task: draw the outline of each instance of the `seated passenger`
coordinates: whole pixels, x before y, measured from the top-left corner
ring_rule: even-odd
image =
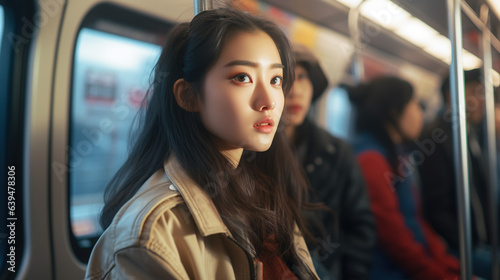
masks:
[[[459,256],[459,226],[457,202],[456,181],[454,169],[452,118],[450,103],[449,77],[443,80],[441,89],[444,105],[437,117],[425,128],[421,138],[416,143],[416,150],[424,153],[425,157],[419,167],[422,189],[422,199],[424,214],[434,229],[444,238],[455,255]],[[481,82],[481,69],[475,69],[464,72],[467,119],[468,150],[469,154],[471,217],[472,245],[473,249],[472,260],[474,273],[487,279],[491,279],[491,271],[490,232],[491,228],[490,217],[487,162],[481,147],[482,131],[481,127],[484,113],[484,89]]]
[[[495,88],[495,126],[496,138],[497,160],[497,190],[496,188],[497,194],[497,215],[496,220],[499,221],[498,223],[497,221],[497,230],[500,231],[500,176],[500,87]],[[500,237],[496,242],[500,243]]]
[[[312,202],[320,202],[329,207],[334,212],[335,216],[328,211],[308,213],[307,218],[308,229],[319,242],[309,244],[310,252],[314,261],[319,275],[323,279],[367,279],[376,238],[374,220],[370,210],[367,192],[360,171],[353,153],[347,143],[329,134],[306,117],[311,103],[318,99],[325,90],[328,84],[327,79],[317,59],[304,45],[294,45],[294,54],[296,63],[295,70],[295,81],[290,92],[286,97],[284,118],[287,125],[286,132],[289,140],[295,148],[295,155],[306,171],[312,188],[309,194]]]
[[[497,189],[498,201],[497,199],[498,207],[497,211],[498,217],[497,215],[497,220],[500,220],[500,87],[496,87],[498,88],[495,88],[495,126],[496,138],[497,160]],[[497,230],[500,230],[500,222],[498,222],[497,226]]]
[[[375,217],[378,237],[372,266],[371,279],[406,279],[429,280],[459,279],[459,261],[448,253],[445,245],[422,216],[419,195],[414,178],[414,173],[403,145],[407,142],[415,140],[420,134],[423,124],[423,116],[412,87],[408,82],[394,77],[380,77],[357,87],[348,89],[350,99],[356,108],[356,136],[354,142],[354,148],[368,188],[372,210]]]
[[[291,154],[280,122],[285,96],[294,81],[294,64],[289,43],[284,33],[270,21],[230,9],[219,9],[201,12],[189,23],[181,23],[172,29],[155,69],[155,82],[138,138],[127,160],[108,186],[100,222],[105,230],[93,249],[85,279],[318,279],[302,234],[306,231],[300,213],[307,184]]]

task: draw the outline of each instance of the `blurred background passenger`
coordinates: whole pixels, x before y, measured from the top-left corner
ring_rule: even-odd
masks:
[[[445,77],[442,83],[441,90],[444,103],[442,108],[436,119],[425,128],[421,138],[418,142],[417,148],[425,152],[426,156],[419,168],[422,188],[422,200],[425,216],[433,227],[447,242],[455,255],[459,256],[459,227],[456,186],[454,167],[452,121],[450,102],[449,77]],[[483,136],[482,124],[484,116],[484,90],[480,68],[464,72],[469,160],[469,166],[471,213],[471,226],[473,249],[472,263],[474,273],[487,279],[491,279],[491,254],[489,245],[491,241],[490,233],[491,227],[489,215],[490,211],[488,199],[488,169],[487,160],[481,148]],[[434,139],[437,134],[441,135],[438,139]]]
[[[499,221],[500,219],[500,87],[496,87],[495,90],[495,130],[496,134],[497,164],[497,190],[496,188],[497,194],[497,221]],[[500,231],[500,222],[497,222],[497,230]],[[499,238],[497,242],[500,242]]]
[[[295,81],[291,90],[285,100],[285,112],[284,117],[287,124],[286,133],[290,142],[295,148],[295,155],[306,171],[312,188],[310,195],[311,202],[322,202],[331,209],[335,216],[330,212],[326,211],[322,212],[307,213],[308,227],[314,237],[318,239],[318,244],[309,243],[309,247],[319,275],[323,279],[367,279],[370,267],[372,254],[376,239],[373,215],[370,210],[366,188],[353,153],[347,143],[331,135],[310,120],[306,116],[312,102],[316,101],[327,88],[328,82],[324,72],[317,59],[304,45],[294,45],[294,54],[296,62],[295,73]]]
[[[495,126],[496,138],[497,160],[497,179],[498,205],[498,209],[498,214],[497,218],[500,219],[500,87],[496,87],[495,90]]]
[[[419,136],[423,125],[423,117],[412,87],[408,82],[395,77],[381,77],[353,88],[348,88],[349,96],[356,109],[356,134],[354,142],[354,148],[368,188],[372,210],[375,216],[378,238],[373,260],[373,264],[370,279],[419,279],[424,280],[441,279],[459,279],[459,261],[453,256],[448,254],[445,245],[422,216],[419,197],[414,178],[415,168],[404,148],[404,144],[414,140]]]

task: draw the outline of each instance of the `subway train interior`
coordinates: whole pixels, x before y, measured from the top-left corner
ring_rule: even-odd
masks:
[[[129,151],[131,125],[151,84],[151,74],[162,50],[168,31],[178,23],[190,21],[200,9],[230,6],[269,18],[280,27],[292,42],[308,46],[320,60],[329,82],[327,90],[309,112],[308,116],[334,136],[349,142],[354,131],[353,109],[345,88],[384,75],[392,75],[410,82],[413,87],[426,124],[435,118],[443,104],[440,89],[444,77],[451,74],[451,93],[456,94],[452,101],[460,102],[462,69],[481,69],[485,93],[484,142],[481,146],[490,163],[486,168],[496,176],[499,172],[496,164],[500,135],[499,115],[495,116],[495,108],[500,108],[500,95],[495,99],[500,86],[500,0],[417,0],[243,0],[221,1],[163,0],[0,0],[0,180],[2,187],[0,209],[0,279],[83,279],[92,249],[103,231],[97,219],[103,204],[103,194],[107,184],[126,159]],[[490,201],[498,206],[499,182],[497,178],[488,181]],[[468,184],[457,179],[457,189],[462,188],[465,199],[470,196],[463,186]],[[455,165],[468,166],[457,153],[459,149],[455,151]],[[464,261],[462,257],[462,279],[469,279]],[[453,8],[458,12],[459,26],[452,20]],[[465,109],[456,104],[457,115],[463,116]],[[466,135],[458,122],[456,135]],[[494,279],[498,279],[498,268],[492,265]],[[467,238],[466,224],[461,224],[465,232],[461,236]],[[495,224],[498,230],[498,216],[493,215]],[[499,256],[492,251],[494,261]]]

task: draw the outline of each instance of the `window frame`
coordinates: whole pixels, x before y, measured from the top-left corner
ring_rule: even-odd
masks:
[[[77,41],[83,28],[91,29],[141,41],[156,44],[162,46],[168,32],[174,25],[174,23],[155,18],[120,6],[108,3],[103,3],[95,6],[86,14],[79,27],[75,37],[71,70],[71,76],[70,87],[71,91],[68,104],[69,108],[68,115],[68,147],[72,142],[72,138],[71,134],[73,123],[73,110],[72,106],[73,98],[74,77]],[[67,210],[69,236],[72,250],[78,260],[84,263],[88,263],[91,252],[100,235],[82,238],[76,237],[72,229],[71,212],[71,172],[67,172]],[[86,243],[90,243],[90,247],[83,247],[78,244],[86,239]],[[103,21],[111,23],[111,25],[103,24]],[[118,26],[122,28],[112,28]]]
[[[0,73],[0,84],[7,86],[0,87],[0,148],[4,156],[0,158],[0,165],[1,169],[0,182],[7,182],[7,166],[15,166],[15,219],[15,260],[16,276],[21,267],[25,248],[25,226],[23,222],[24,212],[24,195],[25,188],[23,179],[25,174],[24,157],[25,127],[26,117],[26,93],[28,70],[28,60],[32,39],[32,34],[23,34],[21,18],[32,18],[35,12],[35,2],[30,0],[12,1],[0,0],[0,4],[3,8],[3,29],[1,34],[0,51]],[[8,279],[11,273],[5,261],[0,266],[0,279]],[[0,214],[2,226],[5,230],[7,223],[7,207],[1,207]],[[0,196],[2,206],[7,205],[7,189],[5,188]],[[11,244],[0,248],[1,253],[5,257]],[[10,38],[16,38],[20,40],[14,45]]]

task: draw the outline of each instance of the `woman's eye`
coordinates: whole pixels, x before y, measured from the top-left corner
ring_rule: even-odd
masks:
[[[281,86],[283,82],[283,78],[278,76],[276,77],[274,77],[271,82],[273,85],[277,86]]]
[[[238,83],[247,83],[251,82],[251,81],[250,77],[246,74],[239,74],[235,76],[231,79],[234,81]]]

